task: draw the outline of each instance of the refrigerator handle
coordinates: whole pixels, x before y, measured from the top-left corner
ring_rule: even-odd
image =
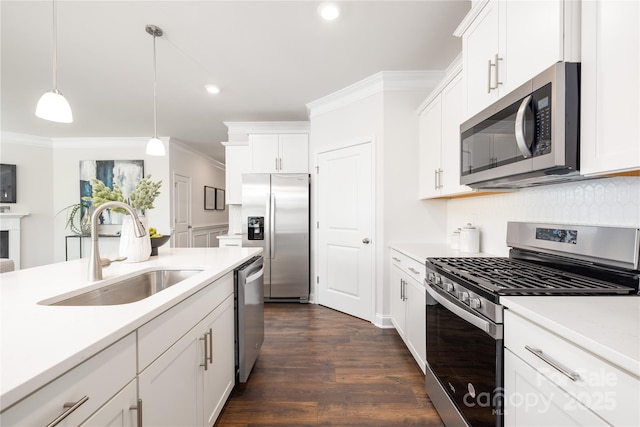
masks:
[[[275,237],[276,233],[275,226],[276,221],[275,220],[276,202],[276,198],[275,194],[271,194],[270,207],[270,258],[273,259],[275,258]]]

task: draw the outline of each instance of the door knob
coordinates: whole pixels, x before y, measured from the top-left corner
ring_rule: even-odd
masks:
[[[371,243],[369,242],[371,241],[367,238],[364,238],[362,241],[362,243],[367,244]]]

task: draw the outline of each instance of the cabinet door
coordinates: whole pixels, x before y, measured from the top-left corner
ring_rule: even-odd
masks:
[[[407,336],[407,344],[416,361],[424,373],[426,364],[426,291],[423,285],[412,278],[408,278],[406,286],[406,302],[407,318],[406,322]]]
[[[225,171],[226,185],[225,204],[242,204],[242,174],[248,171],[250,165],[249,150],[249,146],[227,146],[225,149]]]
[[[127,385],[122,391],[115,396],[99,410],[83,423],[79,426],[84,427],[132,427],[137,426],[137,384],[135,380]]]
[[[502,26],[500,55],[503,59],[499,65],[499,94],[503,96],[557,62],[563,60],[564,1],[556,0],[529,0],[525,1],[500,1],[500,20]]]
[[[505,349],[504,354],[505,396],[505,427],[548,426],[603,426],[608,425],[600,418],[542,375],[537,373],[535,369],[515,355],[509,349]]]
[[[276,134],[254,134],[249,136],[250,160],[251,158],[250,172],[255,173],[274,173],[278,172],[278,162],[279,154],[278,150],[279,142],[279,136]]]
[[[425,198],[436,197],[440,195],[440,189],[439,182],[441,166],[442,119],[442,103],[440,95],[429,104],[421,114],[419,120],[419,181],[418,185],[420,198]]]
[[[463,120],[465,111],[464,85],[462,72],[460,73],[446,86],[442,92],[442,174],[441,172],[442,195],[451,195],[464,193],[472,191],[470,187],[460,184],[461,153],[460,148],[460,125]]]
[[[283,173],[309,173],[308,150],[308,134],[283,134],[279,136],[279,153],[278,172]]]
[[[143,403],[143,419],[144,425],[153,426],[202,426],[202,374],[200,365],[204,363],[204,351],[205,347],[199,328],[194,328],[179,340],[138,376],[139,386],[139,396]]]
[[[496,81],[495,66],[490,66],[490,62],[495,64],[495,57],[499,50],[499,0],[490,0],[463,35],[463,67],[466,85],[467,111],[466,117],[476,114],[498,98],[498,91],[490,88],[495,86]]]
[[[205,426],[213,426],[235,384],[234,322],[234,298],[232,294],[203,321],[203,333],[210,333],[210,346],[209,351],[211,363],[204,372],[204,380],[203,405]]]
[[[581,162],[580,169],[583,174],[599,174],[632,170],[638,170],[640,166],[640,56],[640,3],[636,1],[619,1],[608,0],[582,2],[582,17],[581,118]]]
[[[400,336],[404,339],[406,335],[405,329],[406,327],[406,307],[404,299],[405,285],[404,273],[399,268],[392,264],[390,275],[391,284],[390,288],[391,294],[390,309],[392,322]]]

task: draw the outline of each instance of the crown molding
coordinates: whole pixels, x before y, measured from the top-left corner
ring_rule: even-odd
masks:
[[[240,135],[274,133],[308,133],[310,130],[310,123],[307,121],[268,121],[264,122],[223,122],[225,126],[227,126],[229,135],[236,134]]]
[[[27,145],[42,148],[53,148],[53,139],[39,136],[9,132],[2,131],[0,134],[0,142],[3,144],[12,144]]]
[[[458,26],[454,32],[453,35],[457,37],[462,37],[464,33],[469,27],[487,4],[489,3],[489,0],[479,0],[474,2],[471,9],[463,19]]]
[[[444,71],[382,71],[340,90],[307,104],[307,109],[310,117],[338,109],[354,103],[355,102],[386,91],[431,91],[444,75]]]
[[[197,155],[198,157],[206,159],[208,161],[215,167],[222,170],[225,170],[225,164],[215,159],[200,151],[189,146],[182,141],[175,138],[170,138],[170,145],[171,149],[177,149],[187,153]]]

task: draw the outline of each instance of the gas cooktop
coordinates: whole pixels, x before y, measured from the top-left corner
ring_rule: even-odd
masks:
[[[460,279],[494,294],[504,295],[630,295],[636,291],[631,287],[610,282],[545,266],[510,258],[482,258],[474,257],[472,258],[429,258],[428,262],[434,270],[446,273],[452,279]]]

